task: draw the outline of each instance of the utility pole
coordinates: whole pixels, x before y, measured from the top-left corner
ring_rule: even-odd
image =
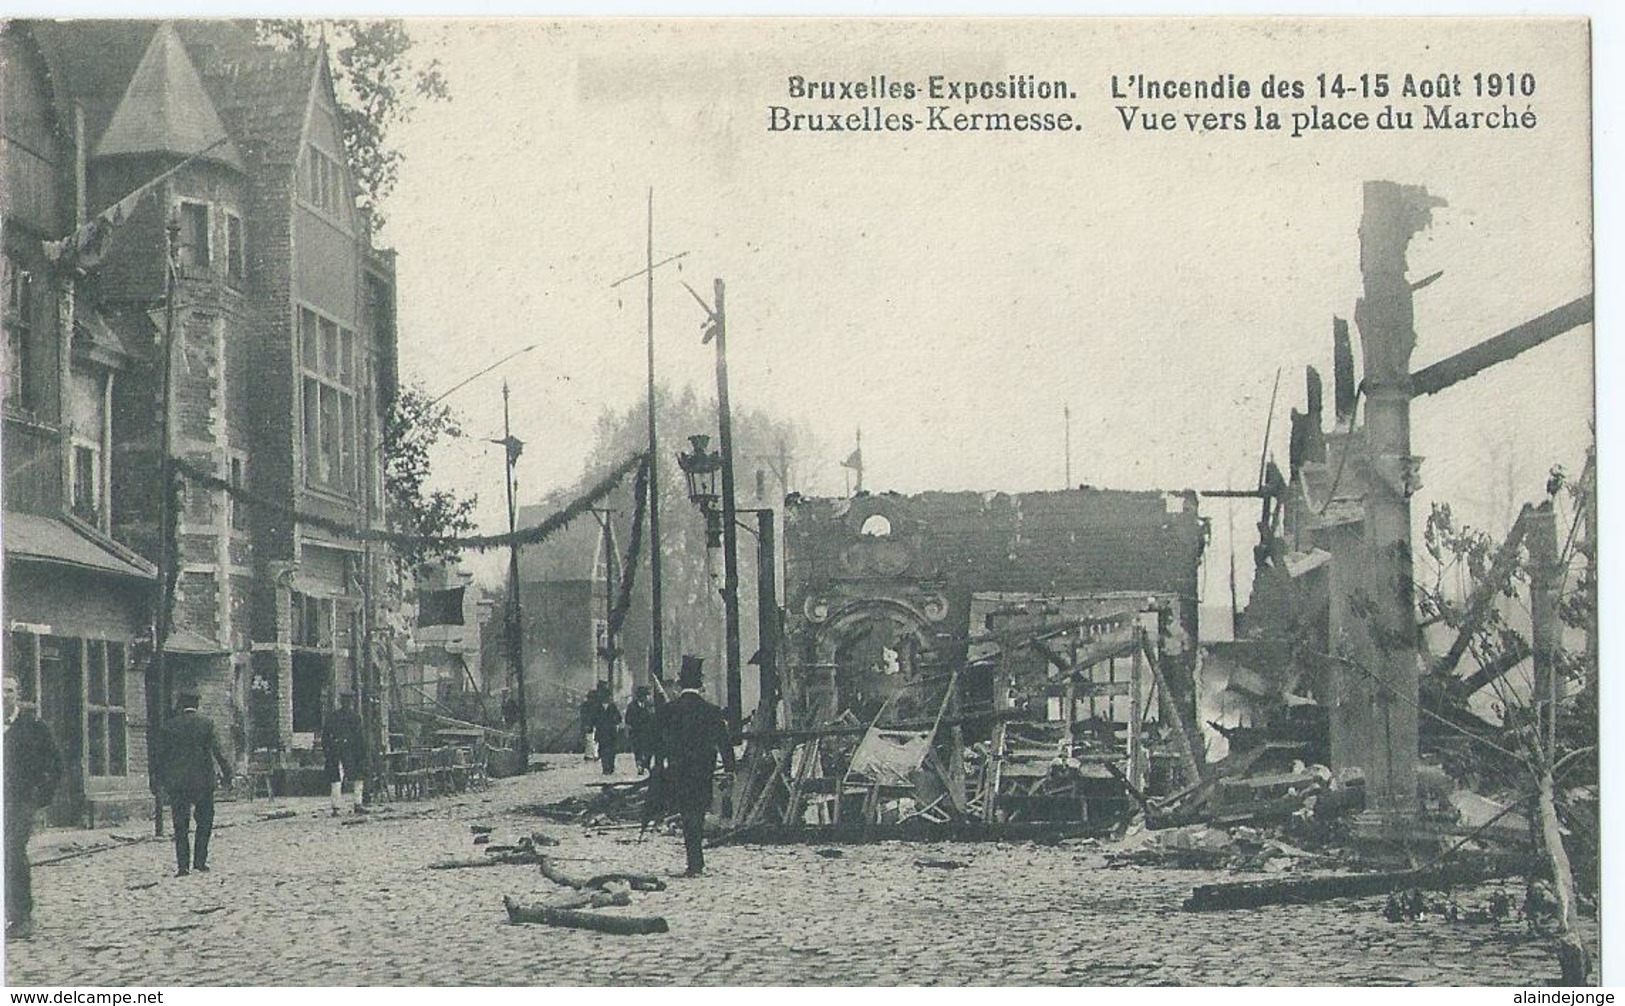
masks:
[[[172,213],[166,224],[166,281],[160,421],[160,456],[159,473],[161,485],[158,512],[158,576],[153,649],[147,685],[152,726],[149,748],[149,777],[154,799],[154,835],[163,836],[163,799],[159,791],[162,761],[161,740],[170,700],[166,655],[172,610],[176,565],[174,523],[178,502],[175,498],[176,481],[173,460],[173,426],[174,342],[180,226],[179,218]]]
[[[782,632],[777,594],[776,545],[775,512],[770,507],[755,510],[758,522],[757,593],[758,599],[758,659],[759,689],[758,712],[752,727],[756,731],[774,730],[779,686],[778,657]]]
[[[713,324],[708,330],[708,338],[714,338],[716,346],[716,372],[718,392],[719,450],[722,456],[722,508],[724,539],[724,580],[727,710],[731,728],[737,735],[742,725],[742,690],[738,588],[737,523],[736,494],[726,353],[725,291],[723,280],[717,277],[714,281],[714,299]]]
[[[725,612],[726,704],[731,729],[738,735],[742,720],[740,629],[738,604],[737,515],[726,353],[725,286],[719,277],[714,280],[714,305],[707,304],[701,296],[685,283],[685,287],[706,312],[708,319],[702,344],[715,340],[719,423],[719,451],[721,467],[722,523],[724,559],[724,585],[722,590]]]
[[[1069,404],[1063,406],[1064,428],[1065,474],[1064,488],[1069,490],[1073,488],[1071,466],[1070,407]]]
[[[528,771],[529,742],[528,735],[528,707],[526,698],[522,622],[521,618],[519,546],[515,537],[517,532],[517,515],[515,498],[514,467],[524,444],[512,435],[510,423],[510,391],[508,382],[504,380],[502,392],[504,405],[504,438],[508,523],[510,539],[509,574],[509,603],[508,632],[510,665],[515,679],[519,712],[519,752]]]
[[[657,433],[654,323],[654,272],[657,267],[683,259],[689,252],[680,252],[655,262],[653,258],[653,190],[650,186],[648,198],[645,268],[610,284],[611,289],[642,275],[646,280],[647,396],[648,426],[647,441],[650,592],[652,609],[649,671],[651,678],[664,689],[663,609],[659,520],[659,485],[657,459],[659,455]]]
[[[650,536],[649,555],[651,586],[651,637],[648,671],[658,685],[664,681],[663,616],[661,564],[661,540],[659,530],[659,484],[657,464],[659,453],[657,436],[654,319],[653,204],[653,186],[648,189],[646,244],[646,266],[647,405],[648,447],[647,455],[648,475],[648,515]]]

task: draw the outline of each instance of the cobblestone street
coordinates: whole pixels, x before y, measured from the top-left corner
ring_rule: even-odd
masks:
[[[501,897],[538,898],[561,891],[531,866],[429,871],[431,861],[476,855],[469,824],[492,825],[498,842],[538,829],[558,838],[560,863],[574,875],[614,868],[674,875],[682,866],[681,844],[669,835],[636,840],[636,829],[591,832],[514,812],[514,807],[584,791],[597,768],[561,758],[551,770],[493,784],[486,792],[422,804],[395,804],[355,825],[330,817],[321,800],[224,804],[209,874],[173,879],[169,843],[141,840],[35,867],[38,935],[6,948],[8,985],[903,984],[1524,984],[1553,975],[1550,951],[1523,938],[1521,925],[1388,924],[1376,899],[1237,912],[1185,913],[1179,907],[1193,885],[1218,878],[1213,872],[1107,867],[1090,845],[884,843],[842,847],[840,856],[821,856],[814,847],[729,847],[711,851],[705,878],[672,878],[666,891],[634,895],[633,913],[665,916],[671,933],[633,938],[507,922]],[[40,835],[35,860],[51,859],[70,831]],[[967,863],[964,869],[922,869],[919,858]],[[274,808],[295,810],[294,816],[265,820]],[[114,831],[139,835],[139,821]],[[81,843],[107,835],[77,832]]]

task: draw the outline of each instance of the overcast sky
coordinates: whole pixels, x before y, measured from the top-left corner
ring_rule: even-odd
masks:
[[[1285,467],[1289,408],[1303,405],[1303,365],[1320,367],[1330,396],[1331,316],[1351,317],[1360,288],[1357,229],[1365,179],[1420,183],[1450,203],[1411,247],[1411,276],[1445,275],[1418,295],[1414,370],[1592,290],[1585,32],[1574,23],[1053,21],[825,22],[417,22],[423,54],[441,59],[454,100],[424,107],[394,136],[407,158],[383,240],[399,249],[402,368],[436,392],[531,341],[542,347],[450,397],[477,435],[500,435],[502,376],[514,386],[514,432],[529,443],[519,469],[523,503],[579,477],[600,411],[636,402],[645,382],[643,286],[609,284],[643,266],[647,190],[654,188],[655,258],[686,251],[682,272],[659,271],[655,328],[661,376],[710,392],[712,355],[699,341],[701,314],[679,279],[709,295],[713,276],[726,279],[734,403],[805,420],[828,446],[816,492],[842,492],[840,460],[861,425],[869,489],[1050,490],[1064,485],[1063,406],[1072,407],[1072,481],[1119,489],[1248,487],[1254,482],[1274,374],[1283,375],[1270,448]],[[1163,103],[1161,110],[1251,110],[1267,74],[1306,81],[1319,73],[1462,74],[1484,69],[1534,73],[1535,130],[1285,133],[1125,133],[1110,95],[1111,75],[1248,79],[1256,92],[1246,101]],[[1501,531],[1555,463],[1579,467],[1593,409],[1590,325],[1415,406],[1414,445],[1426,487],[1416,509],[1446,498],[1473,522]],[[769,105],[845,113],[875,102],[790,102],[787,79],[1002,79],[1011,72],[1067,81],[1077,98],[1008,110],[1071,112],[1085,128],[1065,134],[769,133]],[[442,478],[479,491],[486,528],[502,523],[500,452],[465,443],[440,457]],[[1253,509],[1234,513],[1245,581]],[[1226,548],[1226,504],[1210,501],[1220,557]],[[1206,586],[1222,604],[1223,568],[1213,569]],[[1346,100],[1337,109],[1380,109],[1383,103]],[[925,100],[879,103],[921,113]]]

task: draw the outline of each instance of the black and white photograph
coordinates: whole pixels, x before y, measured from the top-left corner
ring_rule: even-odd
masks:
[[[4,985],[133,993],[202,987],[1461,986],[1527,990],[1604,985],[1603,717],[1593,256],[1592,25],[1585,17],[705,17],[9,19],[0,28],[3,248]]]

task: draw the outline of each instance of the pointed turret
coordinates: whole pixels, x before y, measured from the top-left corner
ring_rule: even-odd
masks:
[[[206,158],[245,171],[242,158],[227,132],[174,26],[166,22],[157,29],[95,150],[95,158],[128,155],[174,154],[186,158],[207,149]]]

